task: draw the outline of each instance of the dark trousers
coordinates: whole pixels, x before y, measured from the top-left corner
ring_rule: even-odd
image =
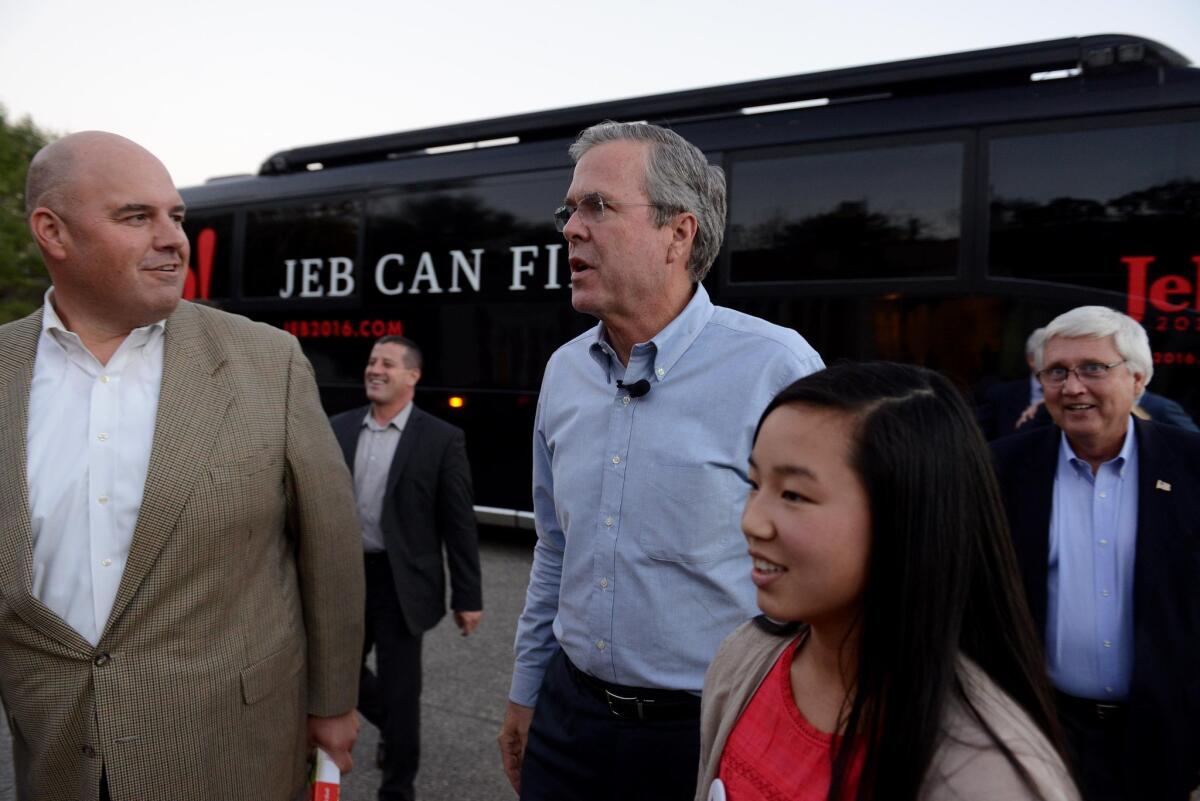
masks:
[[[614,716],[606,703],[573,675],[561,649],[552,660],[541,687],[523,759],[521,782],[521,801],[676,801],[690,801],[694,796],[699,754],[699,717],[676,720],[647,720],[625,719]]]
[[[1056,707],[1065,735],[1080,792],[1084,801],[1140,801],[1137,796],[1127,794],[1127,770],[1131,767],[1126,752],[1126,718],[1123,713],[1101,720],[1086,708],[1086,704],[1056,692]]]
[[[419,745],[422,633],[409,633],[404,621],[386,554],[365,554],[366,601],[365,616],[364,663],[361,670],[358,709],[366,719],[380,730],[382,782],[378,794],[379,801],[412,801],[415,797],[414,783],[419,763]],[[373,646],[376,654],[376,674],[367,669],[365,659]]]

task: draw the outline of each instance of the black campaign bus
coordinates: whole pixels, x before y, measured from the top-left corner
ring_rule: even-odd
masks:
[[[363,402],[362,369],[373,338],[399,332],[419,342],[427,357],[417,402],[466,429],[481,521],[529,527],[530,435],[542,369],[553,349],[595,322],[570,310],[567,250],[550,217],[571,182],[567,147],[581,129],[602,119],[647,120],[674,128],[727,171],[730,204],[726,243],[705,284],[715,301],[799,330],[829,362],[841,358],[910,361],[943,371],[966,389],[983,379],[1024,374],[1023,343],[1030,330],[1072,306],[1101,303],[1129,312],[1149,330],[1156,365],[1153,389],[1181,401],[1194,415],[1200,402],[1200,71],[1163,44],[1131,36],[1103,34],[660,95],[296,149],[271,156],[256,176],[219,180],[184,190],[193,255],[186,295],[281,327],[297,336],[316,369],[324,403],[331,413]]]

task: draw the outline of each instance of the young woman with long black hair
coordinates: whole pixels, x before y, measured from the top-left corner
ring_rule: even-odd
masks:
[[[955,387],[932,370],[880,363],[838,365],[795,382],[772,401],[759,423],[749,470],[752,487],[742,518],[763,616],[742,626],[726,640],[709,670],[703,694],[701,762],[697,799],[841,801],[875,799],[1079,799],[1068,771],[1033,625],[1027,610],[985,442]]]

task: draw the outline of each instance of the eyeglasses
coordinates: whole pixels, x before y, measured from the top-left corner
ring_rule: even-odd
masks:
[[[601,195],[594,193],[582,197],[577,206],[567,204],[560,207],[553,214],[556,230],[563,232],[570,219],[578,212],[584,222],[590,224],[598,222],[604,219],[606,211],[611,207],[617,206],[660,207],[661,204],[649,203],[637,203],[607,200]]]
[[[1100,363],[1085,363],[1072,368],[1062,367],[1055,367],[1047,368],[1037,372],[1036,375],[1043,384],[1054,386],[1064,384],[1072,372],[1082,381],[1089,382],[1098,382],[1104,379],[1112,368],[1125,363],[1125,359],[1110,364]]]

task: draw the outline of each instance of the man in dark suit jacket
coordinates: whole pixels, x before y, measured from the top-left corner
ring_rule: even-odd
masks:
[[[451,578],[451,603],[455,621],[464,636],[471,634],[482,617],[480,569],[469,469],[463,431],[416,408],[412,401],[421,373],[421,352],[411,340],[388,335],[375,343],[364,374],[369,405],[334,416],[332,426],[353,474],[362,532],[367,585],[364,661],[360,682],[359,709],[381,732],[380,766],[384,771],[378,799],[412,801],[418,764],[422,635],[446,614],[444,550]],[[366,667],[365,658],[373,644],[376,652],[376,674]]]
[[[1104,307],[1084,307],[1065,313],[1050,324],[1038,359],[1046,406],[1055,424],[993,442],[996,469],[1031,610],[1046,643],[1047,665],[1086,799],[1183,801],[1200,782],[1200,498],[1200,435],[1131,416],[1133,406],[1153,372],[1146,332],[1133,319]]]
[[[1036,352],[1044,337],[1045,328],[1038,328],[1029,335],[1026,342],[1025,354],[1030,373],[1022,378],[993,384],[983,390],[981,402],[976,406],[976,415],[986,439],[990,441],[1017,432],[1022,416],[1032,404],[1041,403],[1042,393],[1040,385],[1034,377]]]

